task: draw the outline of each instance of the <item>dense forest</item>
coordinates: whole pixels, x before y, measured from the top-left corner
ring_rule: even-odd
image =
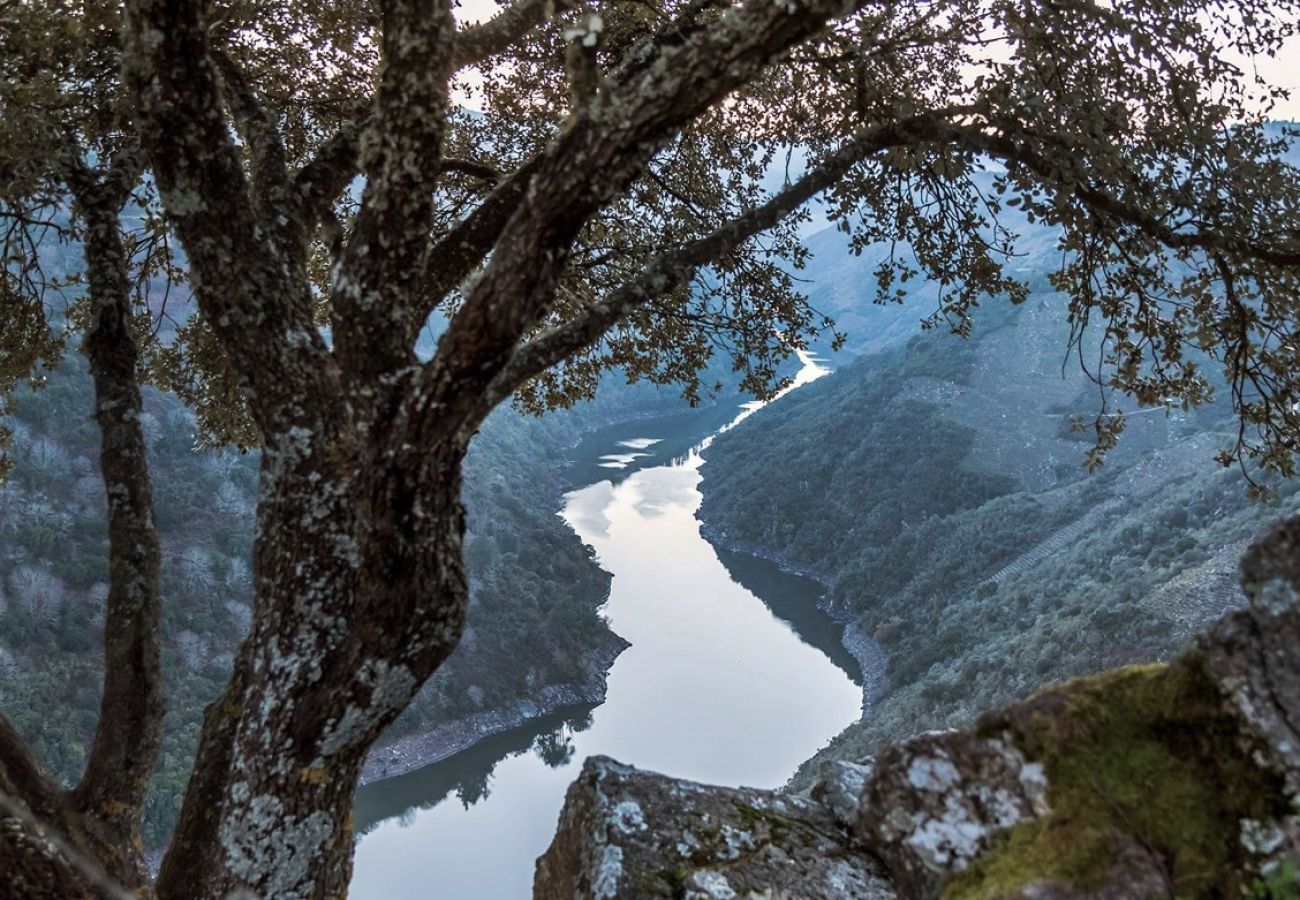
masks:
[[[671,393],[612,385],[599,402],[542,419],[503,409],[491,418],[475,440],[467,461],[464,499],[470,516],[466,552],[472,583],[471,618],[459,649],[388,732],[393,738],[427,724],[525,699],[537,688],[598,677],[590,654],[610,636],[598,610],[608,589],[608,576],[556,514],[558,494],[566,487],[557,464],[582,431],[615,418],[675,407]],[[98,715],[102,675],[101,640],[107,577],[104,487],[97,470],[99,433],[91,417],[92,396],[82,356],[70,354],[40,389],[20,394],[12,419],[14,470],[0,497],[0,701],[62,782],[69,782],[80,773]],[[152,845],[164,840],[178,814],[204,706],[218,694],[229,676],[234,651],[250,620],[251,576],[249,563],[258,477],[257,454],[195,450],[195,417],[170,393],[148,391],[143,424],[150,451],[158,519],[163,544],[164,644],[168,699],[165,747],[145,821],[145,839]]]
[[[1084,375],[1061,363],[1065,345],[1059,295],[1039,291],[1021,306],[995,305],[979,310],[970,340],[935,330],[863,357],[722,435],[706,455],[701,516],[716,542],[771,557],[820,576],[828,588],[823,603],[839,620],[856,623],[888,652],[890,692],[824,752],[855,759],[918,730],[957,725],[1042,683],[1119,664],[1163,658],[1182,648],[1195,628],[1238,602],[1234,562],[1247,541],[1280,516],[1300,507],[1300,494],[1292,481],[1277,484],[1277,503],[1250,501],[1241,472],[1216,466],[1212,455],[1233,439],[1221,410],[1153,410],[1134,415],[1128,433],[1100,470],[1089,476],[1082,466],[1090,435],[1071,431],[1070,419],[1095,410],[1097,394]]]

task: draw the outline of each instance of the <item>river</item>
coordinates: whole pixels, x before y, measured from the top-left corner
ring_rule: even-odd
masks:
[[[614,577],[605,612],[613,630],[631,642],[609,671],[607,700],[599,707],[573,710],[485,740],[440,763],[362,788],[357,801],[358,844],[351,895],[359,900],[436,897],[451,900],[521,900],[530,896],[534,862],[550,843],[566,789],[586,757],[601,753],[630,764],[708,783],[773,787],[781,785],[796,767],[859,715],[862,696],[856,666],[838,643],[838,631],[814,606],[820,587],[754,558],[717,550],[701,534],[698,519],[701,453],[719,426],[716,416],[693,414],[615,426],[593,434],[574,451],[574,483],[591,483],[566,495],[561,514]],[[807,356],[795,386],[827,372]],[[755,411],[749,403],[723,429]]]

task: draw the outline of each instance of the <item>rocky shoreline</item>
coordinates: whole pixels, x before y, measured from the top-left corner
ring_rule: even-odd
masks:
[[[818,608],[833,621],[843,626],[841,643],[858,664],[863,678],[862,712],[865,717],[871,708],[888,690],[888,655],[881,645],[861,628],[860,619],[847,617],[829,604],[829,593],[824,593],[817,603]],[[730,539],[724,530],[701,519],[701,533],[711,544],[772,563],[783,571],[814,581],[829,589],[830,579],[825,573],[793,562],[763,546]]]
[[[607,689],[607,675],[614,661],[631,644],[610,630],[602,644],[592,649],[593,656],[586,678],[582,682],[543,686],[531,696],[522,698],[504,708],[493,709],[440,724],[431,729],[403,736],[392,742],[374,747],[363,767],[359,784],[363,786],[389,778],[393,778],[441,761],[468,749],[480,740],[521,726],[530,721],[570,707],[597,705],[604,702]]]

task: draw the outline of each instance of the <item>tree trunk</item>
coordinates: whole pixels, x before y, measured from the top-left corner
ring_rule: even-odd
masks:
[[[127,253],[122,238],[118,214],[135,180],[130,158],[99,172],[75,159],[66,174],[86,225],[85,252],[91,324],[83,346],[93,377],[96,417],[102,436],[100,463],[108,504],[110,582],[105,621],[104,689],[99,722],[82,780],[65,793],[50,781],[7,721],[0,721],[0,897],[104,897],[132,890],[143,896],[151,895],[140,832],[142,810],[161,747],[163,704],[158,636],[160,615],[159,580],[160,556],[140,414],[142,404],[137,372],[138,353],[131,327],[131,303]]]
[[[160,898],[225,898],[231,891],[246,890],[263,897],[330,898],[344,896],[351,874],[353,801],[361,769],[371,745],[454,648],[463,626],[468,590],[461,559],[460,453],[402,450],[395,436],[383,431],[377,445],[358,467],[331,451],[331,440],[269,439],[262,466],[262,492],[254,560],[257,595],[254,622],[226,694],[208,710],[199,756],[179,827],[156,886]]]
[[[101,467],[108,503],[110,586],[106,605],[104,690],[99,723],[82,781],[68,795],[68,803],[82,815],[106,872],[122,886],[133,889],[149,884],[140,831],[143,807],[161,747],[164,708],[159,641],[161,607],[159,596],[160,551],[154,516],[145,442],[140,422],[142,400],[136,373],[138,353],[131,329],[128,263],[118,220],[121,199],[100,188],[83,200],[87,225],[85,248],[93,323],[84,343],[94,383],[96,414],[102,437]]]

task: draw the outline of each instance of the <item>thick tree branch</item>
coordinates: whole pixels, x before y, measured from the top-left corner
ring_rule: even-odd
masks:
[[[294,179],[294,191],[300,218],[306,231],[310,233],[322,220],[357,175],[360,137],[368,125],[367,113],[345,124],[319,147],[312,159],[301,168]]]
[[[486,259],[524,196],[532,179],[542,169],[545,156],[560,152],[553,146],[534,155],[497,185],[495,191],[437,243],[428,255],[422,292],[423,302],[406,324],[407,339],[412,341],[434,308],[462,284]],[[673,65],[689,65],[676,56],[691,39],[701,40],[704,32],[698,21],[702,13],[719,5],[719,0],[695,0],[675,19],[643,45],[643,51],[632,55],[610,75],[610,89],[620,83],[627,92],[629,85],[651,67],[655,59],[673,57]]]
[[[124,21],[124,66],[128,82],[134,86],[144,139],[167,211],[185,247],[200,307],[241,379],[253,414],[264,434],[285,431],[296,424],[309,429],[338,406],[336,368],[314,323],[314,302],[296,259],[286,259],[266,237],[274,227],[259,215],[228,129],[200,3],[173,4],[162,0],[129,0]]]
[[[467,175],[487,182],[494,185],[501,180],[501,173],[491,166],[471,159],[448,157],[442,161],[442,172],[455,172]]]
[[[420,267],[429,243],[428,231],[433,207],[432,195],[440,169],[455,25],[449,2],[429,3],[392,0],[383,6],[383,69],[360,163],[367,180],[351,238],[343,252],[331,295],[336,355],[345,371],[366,380],[409,364],[413,348],[391,324],[405,319],[418,285]]]
[[[485,294],[477,287],[445,336],[433,361],[414,379],[404,378],[402,403],[394,410],[383,455],[361,467],[376,484],[362,493],[377,498],[376,508],[361,516],[385,550],[382,567],[364,568],[367,589],[357,610],[357,620],[384,626],[355,632],[345,657],[355,672],[354,696],[372,696],[364,661],[377,658],[414,675],[413,690],[454,647],[463,619],[467,594],[459,561],[461,520],[459,510],[453,523],[433,521],[419,511],[453,504],[459,485],[444,474],[458,469],[475,416],[484,412],[482,397],[525,328],[543,309],[572,239],[586,217],[636,176],[657,147],[682,123],[755,73],[792,43],[815,32],[836,4],[812,4],[793,13],[754,1],[743,15],[715,34],[697,34],[677,69],[667,66],[611,100],[609,109],[590,110],[543,154],[510,177],[476,212],[485,231],[494,216],[506,218],[504,233],[493,226],[493,257],[485,278],[492,286]],[[397,709],[376,710],[376,725],[387,721]],[[320,710],[313,706],[298,709],[303,719]],[[356,740],[369,742],[378,731],[366,730]],[[509,338],[504,354],[496,341]]]
[[[444,413],[467,422],[476,414],[475,386],[485,386],[507,362],[517,341],[544,316],[573,240],[592,214],[642,173],[650,158],[683,126],[735,88],[751,80],[786,51],[820,32],[832,16],[850,13],[858,4],[819,0],[775,4],[751,0],[706,28],[690,34],[680,46],[661,48],[664,66],[650,66],[636,77],[601,92],[546,149],[539,160],[525,202],[513,214],[493,246],[491,261],[442,337],[436,357],[426,368],[420,401],[439,405]]]
[[[207,5],[166,0],[127,0],[124,22],[124,69],[135,94],[142,133],[165,206],[188,255],[199,305],[237,376],[264,441],[253,568],[256,587],[253,627],[239,656],[225,705],[206,720],[194,769],[203,776],[192,780],[158,888],[159,897],[214,900],[239,889],[262,890],[293,881],[282,855],[259,852],[268,840],[259,829],[274,831],[339,804],[342,791],[350,801],[354,778],[342,786],[315,784],[296,791],[286,782],[297,771],[291,763],[282,769],[284,709],[304,689],[314,670],[280,666],[283,659],[324,659],[340,639],[355,596],[356,552],[346,474],[357,435],[349,426],[341,372],[315,324],[315,302],[304,266],[268,241],[273,227],[250,197],[240,155],[229,134],[202,14]],[[331,817],[328,839],[321,839],[299,877],[327,896],[345,890],[350,839],[344,819]],[[236,795],[236,770],[247,789],[277,796],[279,817],[253,813],[246,797]],[[291,884],[278,893],[308,895]]]
[[[530,181],[541,165],[543,155],[538,153],[500,182],[489,196],[449,232],[435,243],[426,257],[420,291],[422,301],[406,325],[408,339],[412,340],[436,305],[462,284],[483,261],[524,196]]]
[[[484,62],[491,57],[507,50],[530,31],[546,19],[548,2],[560,8],[570,5],[571,0],[518,0],[515,4],[507,8],[488,21],[459,31],[455,39],[455,64],[458,68]]]
[[[585,309],[576,317],[542,333],[520,346],[507,364],[492,381],[484,396],[484,414],[524,384],[566,359],[594,344],[611,328],[644,303],[664,295],[688,281],[698,269],[732,251],[756,235],[775,226],[818,193],[829,188],[866,157],[892,147],[906,146],[933,140],[938,122],[963,110],[954,109],[863,130],[802,177],[764,203],[731,220],[708,235],[654,258],[637,277]]]
[[[333,203],[352,180],[359,174],[360,139],[368,124],[370,103],[365,109],[344,125],[322,145],[313,159],[302,168],[295,179],[295,186],[303,204],[304,220],[310,230],[319,221],[323,208]],[[482,63],[494,55],[505,52],[533,28],[545,21],[547,0],[520,0],[515,5],[504,10],[491,20],[457,31],[452,50],[452,66],[456,68]],[[500,180],[501,174],[484,167],[469,173],[494,182]],[[450,165],[453,160],[447,160],[446,170],[470,171]]]
[[[239,131],[249,149],[252,162],[253,184],[258,197],[265,190],[276,194],[282,191],[288,180],[288,171],[283,144],[276,125],[264,108],[237,62],[222,50],[213,48],[213,60],[219,73],[223,96]]]

